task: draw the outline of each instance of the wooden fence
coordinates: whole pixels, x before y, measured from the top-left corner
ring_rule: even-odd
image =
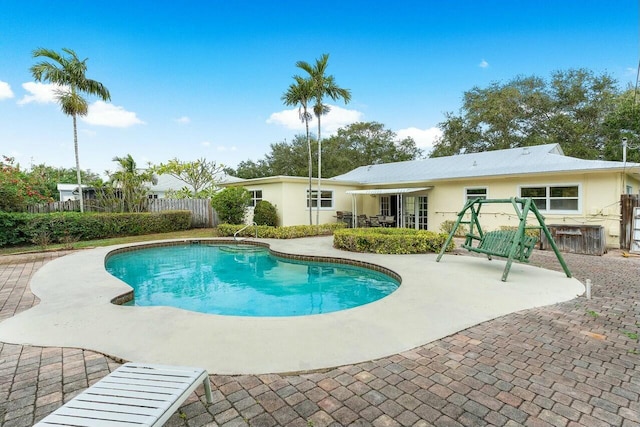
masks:
[[[192,212],[192,227],[197,228],[215,227],[218,223],[217,215],[211,206],[211,199],[149,199],[147,204],[146,211],[151,212],[158,212],[170,210],[188,210]],[[63,202],[56,202],[44,203],[28,206],[28,213],[71,212],[80,210],[79,200],[70,200]],[[100,207],[95,199],[84,199],[84,207],[87,212],[105,211],[104,207]]]
[[[634,208],[640,207],[640,195],[624,194],[621,197],[621,210],[620,247],[621,249],[630,250],[634,239]]]

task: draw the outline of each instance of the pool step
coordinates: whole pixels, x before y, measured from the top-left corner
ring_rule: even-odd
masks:
[[[251,253],[264,252],[264,248],[260,246],[250,245],[208,245],[212,247],[217,247],[221,251],[229,253]]]

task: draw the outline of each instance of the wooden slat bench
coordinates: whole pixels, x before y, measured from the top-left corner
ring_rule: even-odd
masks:
[[[200,384],[204,385],[207,403],[212,404],[211,387],[207,371],[199,368],[133,363],[126,363],[40,421],[36,426],[117,427],[162,426]]]

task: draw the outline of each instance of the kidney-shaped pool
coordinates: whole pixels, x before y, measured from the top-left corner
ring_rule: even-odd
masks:
[[[398,280],[382,272],[349,264],[292,259],[274,255],[265,247],[251,245],[221,244],[188,244],[145,248],[111,254],[105,262],[107,271],[131,286],[134,291],[134,300],[127,304],[139,306],[171,306],[187,310],[212,314],[244,316],[295,316],[328,313],[364,305],[380,299],[395,291],[400,285]]]

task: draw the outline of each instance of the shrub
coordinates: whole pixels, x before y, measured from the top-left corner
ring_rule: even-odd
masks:
[[[254,216],[253,220],[257,225],[276,226],[278,225],[278,218],[276,208],[269,202],[265,200],[260,200],[256,205],[254,211]]]
[[[525,235],[536,238],[540,241],[540,234],[541,230],[538,228],[526,228],[525,231]],[[512,230],[517,231],[518,227],[519,226],[500,226],[499,230]]]
[[[318,226],[302,225],[281,227],[263,226],[251,226],[244,229],[239,235],[243,237],[256,237],[256,230],[259,238],[267,238],[284,239],[306,237],[324,235],[331,235],[336,230],[344,228],[345,224],[341,223],[331,223],[327,224],[322,224]],[[218,224],[216,234],[220,237],[226,237],[233,236],[235,232],[242,229],[246,225]]]
[[[0,245],[16,245],[34,243],[41,245],[53,243],[62,243],[66,245],[79,240],[89,240],[132,235],[137,235],[184,230],[189,229],[191,225],[191,211],[166,211],[157,213],[92,213],[62,212],[46,214],[12,214],[4,213],[0,214]]]
[[[356,252],[366,252],[384,254],[411,254],[418,253],[439,252],[447,239],[448,235],[443,233],[430,232],[432,231],[397,228],[359,228],[355,229],[347,229],[337,230],[334,234],[334,247],[340,249]],[[452,241],[446,251],[452,250],[455,247]]]
[[[216,212],[221,223],[236,224],[243,224],[245,214],[251,200],[251,194],[243,187],[228,187],[216,193],[212,199],[212,205]]]
[[[440,231],[445,234],[449,235],[453,229],[456,221],[450,220],[446,220],[441,223],[440,227]],[[459,224],[455,234],[456,237],[464,237],[468,232],[468,228],[463,224]]]

